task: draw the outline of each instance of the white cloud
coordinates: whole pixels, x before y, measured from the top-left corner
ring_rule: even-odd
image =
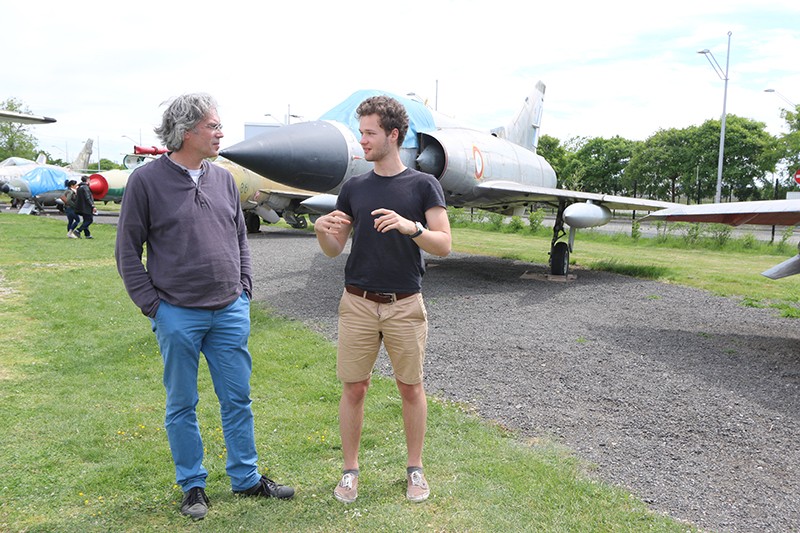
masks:
[[[762,89],[773,88],[800,103],[800,76],[795,65],[800,53],[800,5],[793,1],[770,1],[756,7],[745,1],[673,2],[655,5],[629,1],[561,3],[557,5],[522,4],[506,0],[478,1],[409,0],[402,3],[347,1],[321,3],[304,0],[253,5],[239,0],[225,2],[155,2],[147,0],[124,4],[95,1],[57,5],[36,0],[4,7],[4,28],[0,41],[6,53],[1,98],[18,97],[35,113],[56,116],[58,123],[33,128],[43,148],[66,146],[73,156],[88,136],[97,139],[101,156],[117,160],[131,146],[125,135],[149,145],[157,142],[151,131],[160,118],[162,100],[187,91],[206,91],[218,98],[227,146],[242,139],[244,122],[270,121],[265,112],[282,118],[288,110],[309,119],[315,118],[357,89],[376,88],[398,93],[417,92],[444,113],[487,129],[508,122],[540,78],[547,86],[543,132],[565,140],[571,136],[614,136],[643,139],[660,128],[685,127],[721,116],[724,85],[697,50],[707,47],[724,66],[728,31],[732,31],[728,112],[766,122],[771,133],[781,132],[780,107],[786,103]]]

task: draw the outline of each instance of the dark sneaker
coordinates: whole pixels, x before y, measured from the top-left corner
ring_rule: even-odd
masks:
[[[276,498],[283,499],[291,499],[294,495],[294,489],[290,487],[276,483],[272,480],[262,475],[260,481],[254,486],[249,489],[242,491],[233,491],[235,494],[245,496],[255,496]]]
[[[93,236],[89,235],[85,235],[87,236],[84,238],[89,239],[93,239]]]
[[[210,505],[209,500],[202,487],[194,487],[185,492],[181,505],[181,513],[190,517],[194,520],[202,520],[206,515]]]

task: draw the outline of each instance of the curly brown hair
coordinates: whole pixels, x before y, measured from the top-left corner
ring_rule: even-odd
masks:
[[[379,116],[379,124],[388,136],[394,128],[398,130],[398,147],[402,145],[409,127],[409,118],[404,106],[397,100],[391,97],[383,95],[369,97],[361,103],[356,110],[356,115],[359,119],[364,116],[375,114]]]

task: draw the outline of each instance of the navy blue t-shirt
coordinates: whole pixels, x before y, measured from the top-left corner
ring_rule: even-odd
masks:
[[[336,208],[353,217],[353,240],[345,271],[345,283],[373,292],[395,292],[406,293],[419,292],[425,268],[421,250],[410,237],[394,230],[382,234],[375,229],[372,211],[383,208],[397,212],[402,217],[425,224],[425,212],[432,207],[446,207],[442,187],[434,176],[408,168],[399,174],[389,177],[377,175],[372,171],[349,179],[343,186],[339,194]]]

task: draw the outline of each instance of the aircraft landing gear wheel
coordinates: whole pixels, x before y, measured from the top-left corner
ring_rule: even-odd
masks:
[[[292,224],[292,227],[298,229],[304,229],[308,227],[307,219],[303,216],[298,216],[296,220],[295,224]]]
[[[551,268],[551,275],[566,276],[569,270],[569,248],[567,242],[558,242],[552,247],[550,260]]]
[[[261,221],[259,215],[255,213],[249,212],[245,214],[245,221],[248,234],[249,233],[258,233],[260,230],[260,225]]]

